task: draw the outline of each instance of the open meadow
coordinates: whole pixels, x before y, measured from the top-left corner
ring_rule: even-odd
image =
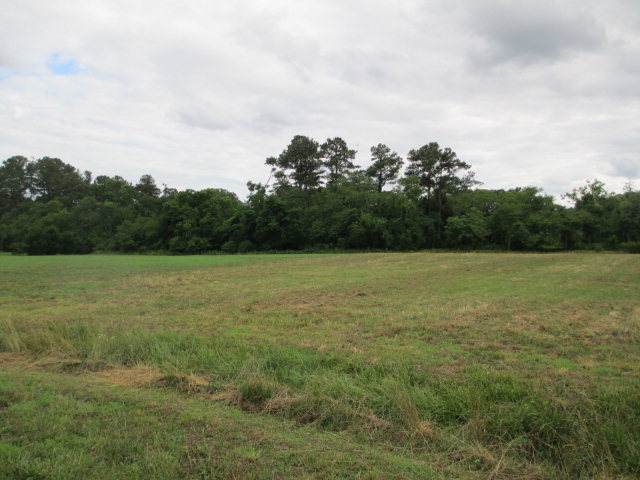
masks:
[[[102,255],[33,257],[0,255],[0,479],[206,479],[210,478],[515,479],[640,479],[640,255],[577,253],[543,254],[451,253],[375,253],[320,255],[149,256]]]

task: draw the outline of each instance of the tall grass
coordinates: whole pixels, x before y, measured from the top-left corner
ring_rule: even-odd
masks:
[[[511,375],[493,373],[484,368],[467,367],[461,375],[447,377],[414,367],[409,361],[373,364],[357,357],[302,348],[250,343],[228,337],[206,337],[170,331],[153,332],[116,325],[100,326],[90,322],[22,325],[5,318],[0,324],[0,347],[2,351],[64,356],[88,363],[102,362],[126,366],[141,364],[154,364],[168,373],[197,373],[209,378],[208,393],[235,404],[246,410],[266,412],[329,430],[345,431],[400,448],[461,450],[461,444],[487,452],[488,464],[480,468],[493,468],[508,444],[507,456],[513,464],[548,463],[560,478],[588,478],[597,474],[640,475],[640,392],[595,385],[579,385],[568,382],[524,380]]]

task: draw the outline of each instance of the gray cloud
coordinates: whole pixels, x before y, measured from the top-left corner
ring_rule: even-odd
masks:
[[[594,18],[577,5],[552,1],[520,2],[501,0],[492,0],[472,8],[473,26],[477,32],[486,42],[485,48],[477,53],[476,62],[485,62],[491,65],[512,62],[524,64],[543,61],[555,61],[569,54],[584,51],[589,52],[603,45],[605,41],[604,29],[596,22]]]
[[[266,180],[265,157],[280,153],[294,134],[305,134],[320,140],[338,135],[359,151],[356,163],[368,165],[370,146],[382,141],[405,157],[408,150],[434,140],[457,151],[489,189],[534,184],[562,194],[589,178],[601,178],[612,188],[621,188],[627,179],[638,181],[637,157],[640,126],[640,11],[637,0],[487,1],[354,0],[350,2],[298,0],[196,2],[101,0],[71,1],[20,0],[6,7],[0,66],[0,157],[53,155],[97,174],[119,174],[134,180],[149,172],[159,182],[182,188],[223,187],[243,195],[246,180]],[[54,53],[73,59],[82,67],[73,75],[55,75],[45,65]]]
[[[612,172],[614,176],[621,177],[629,180],[640,177],[640,154],[631,154],[623,158],[617,158],[612,161]]]
[[[202,105],[186,107],[175,113],[177,120],[190,127],[201,128],[211,130],[225,130],[230,128],[230,120],[228,115],[221,114],[212,109]]]

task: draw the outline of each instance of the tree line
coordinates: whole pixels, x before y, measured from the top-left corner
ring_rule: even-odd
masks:
[[[369,250],[411,250],[434,248],[551,251],[586,249],[640,252],[640,192],[629,186],[621,193],[608,192],[602,182],[594,180],[566,195],[572,206],[562,206],[536,187],[518,187],[506,190],[481,189],[469,164],[459,159],[455,152],[434,142],[409,151],[405,159],[382,143],[370,148],[371,162],[365,169],[354,164],[356,152],[337,136],[320,144],[308,136],[295,136],[280,155],[265,159],[272,172],[266,184],[249,181],[247,201],[241,201],[235,194],[219,188],[180,191],[166,186],[160,189],[151,175],[143,175],[135,185],[119,176],[94,176],[56,158],[45,157],[31,161],[20,155],[5,160],[0,168],[0,250],[26,254],[89,253],[94,251],[199,253],[210,252]]]

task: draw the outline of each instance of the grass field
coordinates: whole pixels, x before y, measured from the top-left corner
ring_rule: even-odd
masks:
[[[640,256],[609,254],[528,254],[390,253],[339,255],[136,256],[101,255],[37,257],[0,256],[0,478],[15,479],[395,478],[528,479],[640,479]]]

